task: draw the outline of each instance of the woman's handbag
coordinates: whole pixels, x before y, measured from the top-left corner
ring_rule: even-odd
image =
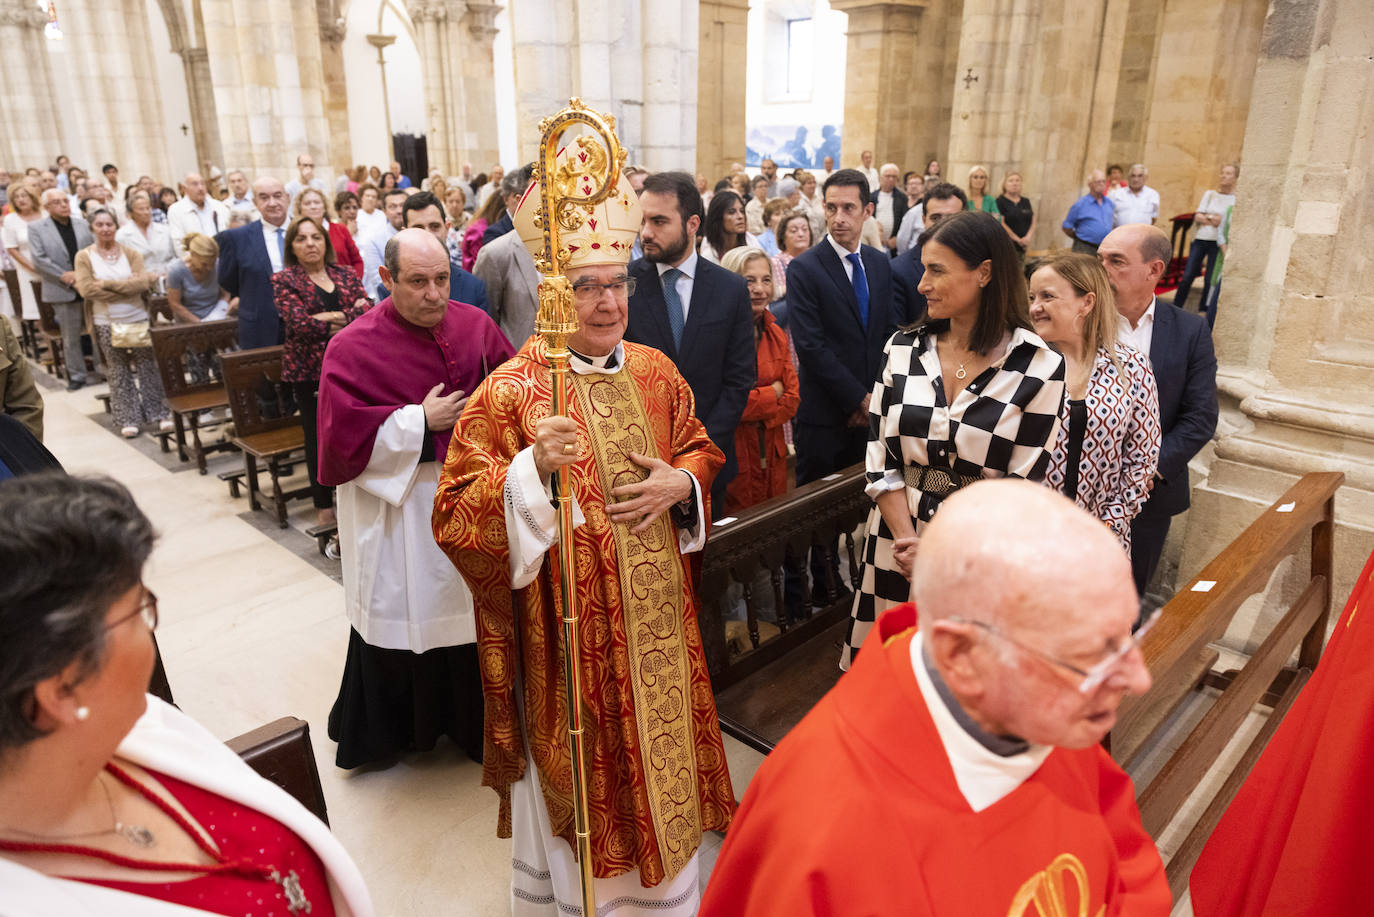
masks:
[[[148,348],[152,346],[149,320],[128,322],[111,322],[111,345],[116,348],[133,349]]]

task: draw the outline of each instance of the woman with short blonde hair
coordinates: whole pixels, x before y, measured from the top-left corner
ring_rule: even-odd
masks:
[[[988,171],[982,165],[975,165],[969,171],[968,176],[966,209],[972,211],[979,211],[991,214],[1000,221],[1002,218],[996,204],[995,198],[988,193],[990,181]]]

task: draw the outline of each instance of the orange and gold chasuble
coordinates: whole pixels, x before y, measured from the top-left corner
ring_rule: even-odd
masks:
[[[573,375],[569,414],[578,425],[581,460],[571,467],[571,489],[587,521],[574,532],[588,756],[593,863],[596,877],[616,876],[637,867],[647,887],[677,874],[697,850],[703,830],[727,827],[734,802],[696,615],[696,600],[687,560],[679,553],[676,528],[666,512],[641,534],[609,521],[604,509],[610,489],[647,476],[628,456],[633,452],[656,457],[697,476],[704,498],[724,459],[694,414],[691,390],[668,358],[655,350],[625,342],[625,366],[615,374]],[[529,742],[553,830],[573,845],[572,777],[564,698],[557,551],[548,552],[536,581],[512,592],[504,494],[509,462],[533,441],[534,427],[549,411],[552,384],[543,341],[533,336],[514,358],[495,370],[473,394],[460,419],[436,497],[433,525],[437,541],[453,560],[474,593],[485,702],[484,782],[501,796],[499,836],[510,837],[510,785],[524,774],[526,759],[515,702],[518,665]]]

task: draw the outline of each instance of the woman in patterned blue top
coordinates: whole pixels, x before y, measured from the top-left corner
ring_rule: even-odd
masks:
[[[867,456],[867,493],[876,501],[866,526],[860,589],[856,595],[840,667],[846,670],[877,617],[887,608],[909,600],[909,576],[922,529],[949,494],[980,479],[1011,476],[1043,481],[1057,437],[1065,376],[1065,360],[1029,329],[1026,286],[1012,242],[995,218],[980,212],[964,212],[942,218],[923,239],[921,251],[924,275],[918,288],[929,304],[925,322],[899,331],[886,343],[886,363],[870,398],[870,432]]]

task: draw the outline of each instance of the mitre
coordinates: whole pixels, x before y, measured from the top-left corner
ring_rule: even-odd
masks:
[[[635,192],[622,171],[611,195],[588,213],[582,206],[572,210],[581,224],[575,229],[560,228],[559,243],[571,255],[563,270],[599,264],[626,264],[630,260],[632,247],[641,227],[641,209]],[[551,184],[553,203],[570,196],[588,197],[597,189],[600,181],[595,173],[604,174],[607,159],[604,147],[594,138],[584,135],[559,151]],[[514,227],[524,245],[537,260],[542,256],[544,248],[543,227],[535,225],[541,207],[540,182],[533,182],[521,198],[513,217]]]

